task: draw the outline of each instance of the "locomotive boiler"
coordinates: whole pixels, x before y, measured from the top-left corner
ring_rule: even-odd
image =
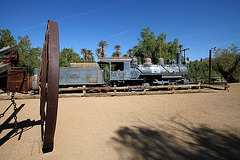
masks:
[[[109,81],[111,85],[115,84],[120,85],[140,85],[144,84],[151,85],[165,85],[173,83],[180,84],[185,84],[190,82],[186,79],[186,78],[188,71],[187,67],[187,63],[182,64],[181,61],[181,55],[179,52],[177,55],[177,63],[173,60],[172,59],[171,64],[164,64],[164,60],[163,58],[159,58],[158,60],[158,64],[152,64],[150,58],[146,58],[145,57],[143,65],[139,65],[136,58],[123,58],[125,57],[117,58],[112,58],[114,57],[106,58],[99,58],[99,62],[98,62],[100,65],[104,63],[109,65],[110,70]]]

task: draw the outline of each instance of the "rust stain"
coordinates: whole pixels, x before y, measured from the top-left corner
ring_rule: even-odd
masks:
[[[70,67],[73,68],[89,69],[97,69],[98,68],[98,64],[96,63],[70,63]]]

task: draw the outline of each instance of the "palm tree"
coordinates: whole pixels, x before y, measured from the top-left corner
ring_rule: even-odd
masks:
[[[102,57],[101,50],[101,48],[97,48],[97,50],[95,51],[98,58]]]
[[[87,60],[92,61],[93,61],[93,55],[92,50],[87,50]]]
[[[128,56],[132,58],[133,54],[132,55],[133,49],[129,49],[127,52]]]
[[[101,50],[100,54],[101,52],[101,57],[105,57],[105,48],[103,47],[108,47],[109,43],[108,45],[107,42],[102,40],[99,42],[98,42],[97,46],[101,47]]]
[[[137,54],[138,50],[138,46],[135,46],[131,49],[133,49],[133,55],[135,56],[139,56]]]
[[[112,55],[112,57],[118,57],[118,53],[117,52],[113,52]]]
[[[115,53],[116,55],[116,57],[120,57],[120,53],[121,54],[119,50],[121,50],[121,46],[120,45],[116,45],[115,44],[114,49],[116,49],[116,53],[115,51],[113,54]]]
[[[83,48],[82,47],[81,52],[83,55],[83,59],[86,60],[87,60],[87,49]]]

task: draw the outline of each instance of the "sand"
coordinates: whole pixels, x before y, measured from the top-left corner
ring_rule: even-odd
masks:
[[[225,91],[220,91],[216,93],[201,93],[179,94],[127,96],[105,97],[85,97],[63,98],[59,98],[59,106],[53,151],[49,153],[43,154],[41,150],[39,103],[39,99],[16,100],[17,105],[22,107],[17,116],[19,124],[22,128],[20,133],[15,135],[13,128],[13,121],[6,123],[7,119],[14,112],[11,107],[0,120],[0,139],[0,160],[19,159],[47,159],[51,160],[72,159],[91,160],[98,159],[102,160],[125,159],[240,159],[240,83],[230,84],[229,92]],[[3,113],[10,103],[10,100],[0,100],[0,113]],[[7,124],[4,128],[2,124]]]

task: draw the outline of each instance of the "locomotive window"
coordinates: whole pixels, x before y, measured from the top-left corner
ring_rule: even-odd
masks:
[[[112,62],[111,65],[111,71],[123,71],[124,69],[124,63],[122,62]]]

